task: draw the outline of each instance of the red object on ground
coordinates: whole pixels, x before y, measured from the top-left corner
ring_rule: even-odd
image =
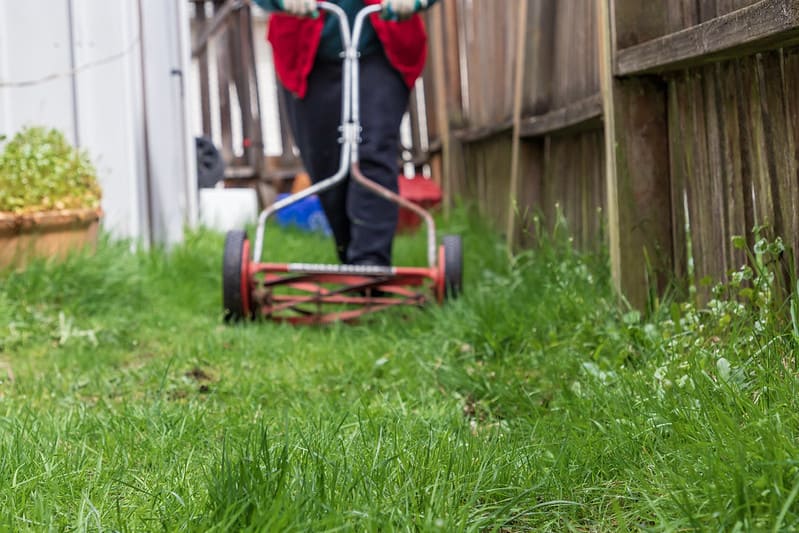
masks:
[[[401,197],[414,203],[427,210],[437,207],[442,202],[442,192],[439,186],[433,180],[419,175],[409,178],[401,175],[399,178],[399,193]],[[405,208],[401,208],[399,214],[398,231],[410,231],[419,227],[422,221],[418,215]]]

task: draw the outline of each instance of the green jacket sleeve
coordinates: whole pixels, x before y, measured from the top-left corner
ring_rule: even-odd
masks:
[[[281,11],[282,7],[279,2],[279,0],[254,0],[255,3],[262,8],[267,11]]]

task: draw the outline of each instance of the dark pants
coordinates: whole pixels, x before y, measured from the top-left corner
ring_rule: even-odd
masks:
[[[399,74],[381,52],[362,58],[360,65],[360,90],[362,138],[359,150],[360,167],[365,176],[395,192],[398,190],[399,131],[402,118],[408,106],[409,90]],[[334,236],[338,255],[341,263],[358,264],[390,265],[393,241],[398,219],[398,207],[348,178],[337,186],[321,194],[320,199]],[[339,127],[341,116],[342,67],[339,62],[317,61],[310,73],[306,97],[300,100],[286,91],[288,118],[305,167],[314,183],[335,175],[340,163]]]

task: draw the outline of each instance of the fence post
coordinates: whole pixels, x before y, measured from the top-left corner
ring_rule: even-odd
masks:
[[[651,25],[659,20],[654,11],[666,9],[658,3],[635,0],[600,0],[600,44],[602,51],[602,87],[605,123],[607,178],[608,230],[612,275],[617,290],[634,308],[645,309],[665,288],[673,263],[672,252],[671,203],[666,87],[662,80],[643,78],[619,78],[614,75],[616,48],[628,45],[627,36],[652,31],[652,27],[638,28],[638,24]]]

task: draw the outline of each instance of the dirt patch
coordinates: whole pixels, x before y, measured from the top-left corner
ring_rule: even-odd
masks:
[[[168,395],[169,400],[174,401],[176,401],[184,399],[188,396],[188,394],[185,390],[179,389],[175,389],[177,390],[170,391]]]
[[[202,369],[196,365],[194,368],[185,374],[186,377],[199,382],[205,382],[212,381],[212,377]]]
[[[462,408],[464,416],[469,419],[473,419],[477,413],[477,407],[475,399],[469,394],[466,399]]]

